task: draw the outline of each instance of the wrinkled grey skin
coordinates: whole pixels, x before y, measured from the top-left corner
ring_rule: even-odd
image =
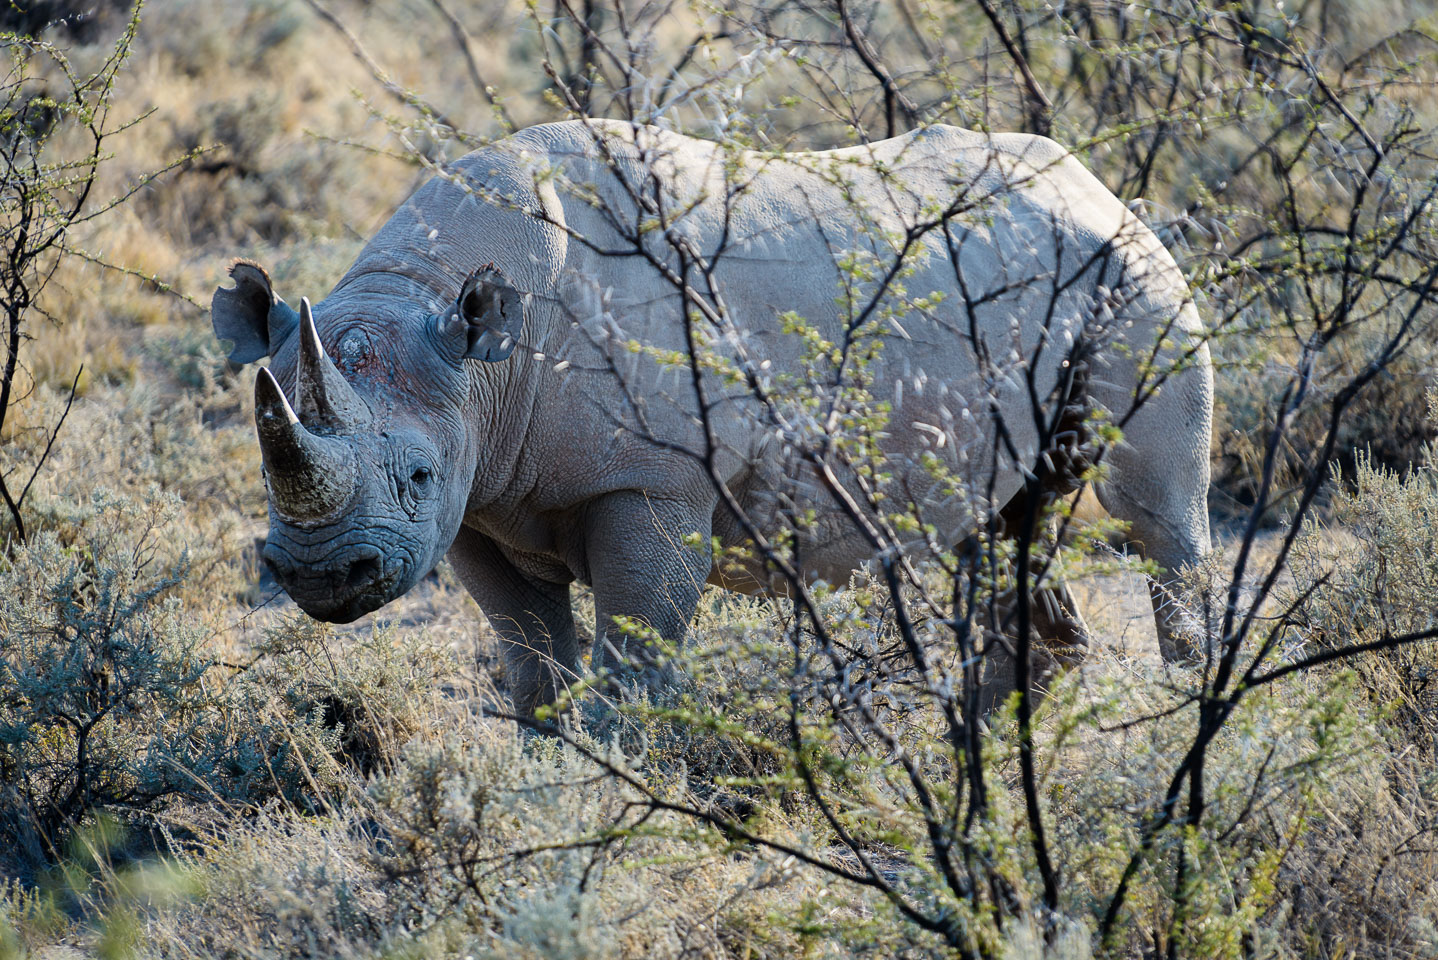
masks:
[[[537,126],[465,158],[417,192],[379,232],[309,319],[280,299],[258,265],[238,262],[212,305],[215,330],[237,363],[272,358],[257,382],[257,421],[269,484],[271,530],[263,558],[304,611],[345,623],[405,593],[445,555],[504,640],[516,708],[532,712],[582,669],[568,586],[576,580],[592,586],[598,613],[593,664],[615,669],[630,651],[613,618],[633,617],[678,642],[706,581],[752,591],[768,588],[763,570],[719,573],[707,548],[712,536],[728,547],[746,540],[701,463],[673,448],[703,449],[693,392],[683,373],[619,346],[631,341],[682,352],[684,327],[673,285],[661,274],[678,260],[659,230],[647,233],[641,257],[609,218],[641,219],[593,137],[601,132],[622,176],[642,184],[651,165],[661,173],[677,236],[707,255],[727,244],[715,274],[744,350],[765,378],[800,367],[797,338],[781,333],[779,315],[791,309],[839,339],[837,250],[885,248],[859,229],[854,204],[891,234],[920,218],[920,202],[947,202],[962,189],[996,198],[968,223],[923,235],[908,291],[946,297],[906,315],[874,364],[875,394],[896,406],[884,449],[943,537],[955,544],[1018,492],[1037,441],[1025,391],[1015,377],[982,384],[973,344],[1015,361],[1038,354],[1037,387],[1043,397],[1066,383],[1066,348],[1106,317],[1083,400],[1091,407],[1126,411],[1154,342],[1193,359],[1129,421],[1098,495],[1107,510],[1129,523],[1139,549],[1170,572],[1197,561],[1209,550],[1206,502],[1213,380],[1197,317],[1175,264],[1156,239],[1078,163],[1044,138],[977,134],[946,126],[851,150],[743,161],[753,181],[727,215],[717,200],[726,190],[712,144],[621,124]],[[774,445],[772,428],[743,388],[716,384],[714,469],[763,530],[778,530],[785,498],[821,512],[800,546],[807,576],[841,582],[872,553],[815,477]],[[1061,588],[1042,594],[1039,627],[1070,644],[1085,639],[1070,596]],[[988,503],[936,490],[916,463],[932,454],[993,496]],[[1170,612],[1154,592],[1161,646],[1169,659],[1179,656]],[[989,403],[1005,412],[1010,444],[995,449]],[[858,186],[850,197],[832,188],[836,170]],[[898,178],[873,181],[876,158]],[[979,305],[966,313],[958,279]]]

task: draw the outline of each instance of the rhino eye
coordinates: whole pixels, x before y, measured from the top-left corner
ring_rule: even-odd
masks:
[[[431,470],[425,465],[418,465],[413,470],[411,477],[411,482],[417,486],[422,486],[428,483],[431,477]]]

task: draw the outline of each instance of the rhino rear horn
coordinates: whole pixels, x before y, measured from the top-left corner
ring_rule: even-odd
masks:
[[[351,432],[370,421],[370,411],[362,398],[357,394],[327,355],[317,333],[308,297],[301,300],[299,320],[299,357],[297,373],[296,394],[300,421],[309,428],[334,433]]]
[[[301,521],[318,519],[336,513],[348,503],[356,487],[357,468],[354,450],[347,441],[316,435],[305,429],[268,368],[261,368],[256,381],[255,406],[256,425],[272,504],[277,512],[287,518]]]
[[[525,319],[525,305],[528,298],[513,287],[492,264],[475,272],[465,281],[454,308],[443,320],[447,333],[463,337],[463,357],[490,362],[503,361],[511,355],[517,345]]]

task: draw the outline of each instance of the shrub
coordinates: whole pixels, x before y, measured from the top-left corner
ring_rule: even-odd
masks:
[[[346,765],[362,772],[385,764],[418,724],[424,696],[437,689],[443,662],[421,636],[398,643],[386,633],[345,652],[325,644],[333,637],[308,622],[288,618],[272,626],[250,663],[219,667],[207,652],[208,636],[175,592],[187,572],[175,518],[182,504],[173,496],[126,497],[100,491],[80,506],[0,563],[0,670],[0,836],[33,866],[65,855],[67,838],[102,811],[125,818],[168,811],[176,799],[215,801],[232,809],[250,809],[275,797],[308,810],[324,806],[346,781]]]
[[[1336,493],[1330,517],[1309,524],[1294,563],[1295,588],[1312,591],[1312,599],[1302,607],[1297,628],[1304,643],[1320,651],[1351,643],[1369,643],[1438,628],[1438,470],[1431,446],[1427,458],[1406,476],[1380,464],[1360,449],[1355,455],[1352,487]],[[1431,761],[1438,749],[1438,640],[1377,650],[1353,664],[1375,708],[1386,709],[1394,733]]]
[[[68,832],[98,809],[148,810],[167,795],[196,789],[187,774],[191,739],[209,700],[200,684],[208,665],[199,652],[201,637],[188,625],[179,606],[165,596],[183,577],[183,565],[156,563],[160,529],[178,503],[162,495],[139,501],[99,493],[86,505],[77,505],[69,544],[48,530],[0,565],[0,594],[8,598],[0,617],[0,827],[7,841],[32,855],[58,853]]]
[[[1353,457],[1352,483],[1335,494],[1330,517],[1309,523],[1295,553],[1290,601],[1308,594],[1294,615],[1293,642],[1307,653],[1320,653],[1359,643],[1377,647],[1347,666],[1358,687],[1360,712],[1379,718],[1384,748],[1364,755],[1366,782],[1360,790],[1328,800],[1331,815],[1314,820],[1313,855],[1293,869],[1292,885],[1306,894],[1286,922],[1312,950],[1328,956],[1357,943],[1429,956],[1438,942],[1431,920],[1438,912],[1438,859],[1432,839],[1438,827],[1438,779],[1433,770],[1438,751],[1438,642],[1392,643],[1395,638],[1434,631],[1438,621],[1438,466],[1431,445],[1424,459],[1405,476],[1360,450]],[[1437,424],[1430,391],[1429,425]]]

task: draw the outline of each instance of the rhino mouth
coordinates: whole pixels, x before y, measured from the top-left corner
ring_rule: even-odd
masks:
[[[303,611],[316,619],[339,624],[348,624],[371,612],[380,609],[404,591],[397,589],[399,578],[395,577],[371,584],[351,593],[307,594],[293,590],[287,591]]]
[[[267,546],[262,557],[278,583],[305,613],[319,620],[345,625],[384,606],[405,591],[409,564],[397,556],[385,561],[377,549],[360,549],[338,569],[333,562],[322,567],[309,567],[295,559],[282,548]]]
[[[336,601],[331,598],[294,598],[298,606],[307,614],[316,619],[341,625],[351,623],[363,616],[380,608],[388,602],[388,598],[373,595],[367,592],[350,598],[346,600]]]

